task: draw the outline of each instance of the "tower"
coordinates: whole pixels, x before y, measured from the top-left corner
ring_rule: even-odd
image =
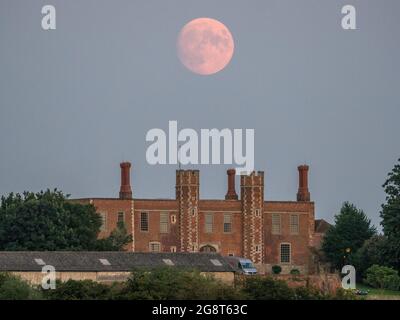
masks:
[[[264,200],[264,172],[258,171],[257,173],[253,172],[249,175],[241,175],[241,191],[242,213],[243,236],[242,245],[244,257],[251,259],[254,263],[259,264],[264,262],[263,214]]]
[[[199,234],[198,215],[199,193],[199,170],[176,170],[176,199],[178,202],[179,217],[180,237],[181,242],[180,247],[180,252],[197,252],[199,249]]]

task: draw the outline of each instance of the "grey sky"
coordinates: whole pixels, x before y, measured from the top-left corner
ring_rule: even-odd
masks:
[[[385,197],[381,186],[400,154],[400,87],[400,37],[400,2],[396,0],[377,1],[259,0],[122,1],[0,0],[0,194],[57,187],[75,197],[97,196],[110,197],[117,196],[119,187],[119,162],[126,159],[133,163],[132,181],[134,196],[139,197],[174,197],[175,173],[176,166],[151,166],[146,163],[146,131],[158,127],[167,130],[169,120],[178,120],[179,128],[255,128],[256,169],[266,171],[266,200],[294,200],[297,189],[297,165],[305,162],[310,165],[310,195],[316,203],[316,216],[332,221],[342,202],[348,200],[363,208],[377,226],[379,222],[379,208]],[[181,65],[176,52],[176,38],[181,28],[189,21],[198,17],[215,18],[228,26],[234,36],[236,49],[233,59],[227,68],[214,76],[198,76],[188,71]],[[226,191],[226,166],[197,166],[201,171],[201,198],[222,198]],[[57,11],[57,30],[48,32],[41,30],[41,7],[46,4],[54,4]],[[341,27],[341,6],[352,3],[357,9],[357,31],[344,31]]]

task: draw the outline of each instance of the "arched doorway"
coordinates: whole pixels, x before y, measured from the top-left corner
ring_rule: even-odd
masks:
[[[216,252],[216,251],[215,247],[214,247],[210,245],[204,245],[206,246],[202,246],[200,249],[200,252],[208,253],[212,252]]]

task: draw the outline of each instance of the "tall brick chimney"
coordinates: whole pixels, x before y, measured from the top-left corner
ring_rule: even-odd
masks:
[[[297,201],[305,202],[310,201],[310,193],[308,189],[308,174],[309,166],[307,165],[300,165],[299,167],[298,165],[299,179],[299,186],[297,196]]]
[[[121,183],[119,197],[121,199],[132,199],[132,191],[130,183],[130,173],[131,163],[127,162],[124,162],[120,164],[121,172]]]
[[[228,180],[228,188],[227,193],[225,197],[226,200],[238,200],[238,196],[235,190],[235,176],[236,172],[235,169],[229,169],[227,170]]]

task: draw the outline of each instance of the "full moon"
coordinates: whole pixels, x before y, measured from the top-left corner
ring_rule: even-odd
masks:
[[[191,21],[183,27],[178,37],[177,44],[178,55],[180,60],[184,66],[193,72],[202,75],[209,75],[217,73],[226,67],[232,58],[234,50],[234,40],[228,28],[223,24],[215,19],[207,18],[199,18]]]

